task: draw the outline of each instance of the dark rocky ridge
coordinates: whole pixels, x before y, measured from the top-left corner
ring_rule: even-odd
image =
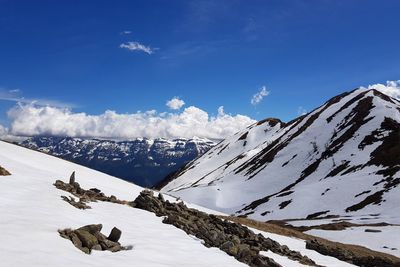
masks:
[[[206,247],[217,247],[234,257],[239,261],[255,267],[276,267],[281,266],[273,260],[258,253],[261,251],[270,251],[306,265],[317,266],[312,260],[298,252],[290,250],[287,246],[283,246],[271,239],[265,237],[260,234],[257,235],[246,227],[236,223],[230,222],[194,209],[189,209],[183,202],[177,203],[171,203],[165,200],[161,194],[157,197],[154,196],[152,191],[144,190],[140,194],[131,205],[137,208],[143,209],[154,213],[158,216],[165,216],[163,223],[171,224],[187,233],[203,240]]]
[[[215,145],[211,140],[197,138],[191,139],[176,139],[172,140],[160,139],[151,140],[143,138],[130,141],[117,141],[93,139],[87,139],[64,137],[54,137],[36,136],[19,143],[19,145],[44,152],[105,173],[112,175],[145,187],[152,187],[169,174],[176,171],[184,165],[207,151]]]
[[[337,247],[328,246],[324,243],[320,242],[316,239],[312,240],[306,241],[306,248],[314,250],[324,255],[332,256],[340,260],[354,264],[358,266],[369,267],[400,267],[400,262],[394,262],[391,258],[387,257],[374,257],[370,255],[362,256],[357,255],[351,251],[347,250]]]

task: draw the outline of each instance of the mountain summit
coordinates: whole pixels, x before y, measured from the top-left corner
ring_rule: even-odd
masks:
[[[187,165],[184,169],[173,176],[162,191],[210,208],[239,215],[246,215],[259,220],[299,218],[310,218],[320,215],[345,215],[382,213],[389,215],[393,213],[400,200],[400,102],[376,90],[357,89],[334,97],[313,111],[285,124],[277,119],[265,119],[254,124],[220,143],[201,157]]]

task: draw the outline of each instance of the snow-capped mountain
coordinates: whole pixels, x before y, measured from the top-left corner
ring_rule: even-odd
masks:
[[[153,140],[144,138],[140,138],[130,141],[115,141],[95,139],[87,139],[64,137],[48,137],[38,136],[19,142],[22,146],[41,151],[88,167],[116,176],[143,186],[152,186],[161,180],[166,176],[182,167],[183,165],[201,155],[215,145],[213,141],[196,137],[192,139],[179,139],[169,140],[160,138]]]
[[[285,124],[277,119],[266,119],[252,125],[223,141],[170,178],[169,182],[162,190],[185,200],[218,210],[239,215],[245,215],[259,220],[301,218],[329,215],[381,214],[390,216],[398,212],[400,196],[400,102],[376,90],[357,89],[334,97],[311,112]]]

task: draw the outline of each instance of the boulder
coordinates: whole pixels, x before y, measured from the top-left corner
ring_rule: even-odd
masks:
[[[76,230],[81,230],[86,231],[93,235],[94,235],[102,230],[102,224],[90,224],[92,225],[87,225],[79,228]]]
[[[93,224],[81,227],[75,230],[68,229],[60,230],[58,231],[61,237],[71,240],[75,247],[88,254],[93,250],[97,250],[102,251],[107,250],[112,252],[116,252],[121,250],[125,250],[132,249],[132,246],[124,247],[118,242],[121,235],[121,231],[118,228],[114,227],[111,232],[109,238],[108,238],[100,232],[102,228],[102,224]],[[111,238],[112,240],[108,239]]]
[[[119,228],[114,227],[111,231],[109,237],[108,235],[108,239],[114,242],[118,242],[121,236],[121,230],[117,229]]]
[[[228,241],[224,243],[220,246],[220,249],[224,251],[228,254],[232,256],[236,256],[238,253],[238,245],[234,244],[234,242],[230,241]]]
[[[69,184],[72,185],[75,183],[75,171],[73,171],[71,175],[69,180]]]
[[[94,246],[98,244],[98,240],[97,239],[94,235],[87,231],[77,229],[79,230],[75,230],[74,232],[80,240],[82,242],[82,246],[86,247],[90,250]]]

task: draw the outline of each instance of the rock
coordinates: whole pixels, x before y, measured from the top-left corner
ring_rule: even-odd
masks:
[[[114,242],[118,242],[121,236],[121,230],[117,229],[119,228],[114,227],[111,231],[109,237],[108,235],[108,239]]]
[[[70,193],[79,198],[79,203],[73,199],[68,200],[68,198],[63,197],[63,199],[75,207],[80,209],[84,209],[91,208],[85,203],[92,201],[94,202],[99,201],[103,201],[121,204],[126,204],[126,202],[119,200],[114,196],[112,195],[109,197],[105,195],[99,189],[95,188],[91,188],[90,190],[86,190],[80,187],[79,183],[74,180],[74,172],[71,176],[70,183],[64,183],[63,181],[57,180],[54,184],[58,189],[66,191]]]
[[[252,260],[251,264],[253,264],[250,266],[265,267],[282,267],[281,265],[277,263],[272,259],[265,257],[256,257]]]
[[[107,239],[107,237],[103,234],[99,232],[95,233],[94,235],[97,239],[99,242],[99,243]]]
[[[219,217],[201,212],[197,210],[188,208],[183,202],[175,203],[170,203],[167,199],[165,202],[160,193],[156,198],[151,190],[143,190],[140,194],[130,205],[130,206],[146,210],[154,213],[158,216],[164,216],[163,223],[171,224],[187,233],[203,240],[204,247],[217,247],[230,255],[235,257],[238,261],[245,263],[252,267],[276,267],[280,266],[274,260],[259,254],[260,250],[265,251],[270,250],[275,253],[289,258],[293,260],[313,266],[317,266],[313,261],[297,252],[289,249],[289,248],[261,235],[257,235],[246,227],[239,224],[220,219]]]
[[[249,246],[245,245],[240,245],[238,248],[238,257],[244,261],[248,262],[249,261],[259,253],[251,250]]]
[[[92,249],[93,250],[103,251],[102,250],[102,248],[100,244],[97,244],[93,246]]]
[[[70,235],[70,238],[72,242],[76,247],[81,249],[82,247],[82,242],[79,238],[76,233],[72,232]]]
[[[75,183],[75,171],[73,171],[71,175],[69,180],[69,184],[72,185]]]
[[[162,194],[160,193],[159,192],[158,198],[160,201],[165,202],[165,200]]]
[[[375,229],[365,229],[365,232],[376,233],[383,232],[381,230]]]
[[[89,190],[96,193],[101,193],[101,190],[100,190],[96,188],[92,188],[90,189]]]
[[[91,207],[86,204],[83,200],[84,199],[80,199],[78,202],[72,197],[69,198],[65,196],[61,196],[62,199],[73,206],[79,209],[90,209]]]
[[[80,247],[80,250],[87,254],[90,254],[90,249],[86,247],[82,247],[81,249]]]
[[[232,256],[236,256],[238,252],[238,246],[236,245],[231,241],[228,241],[224,243],[220,246],[220,249],[224,251],[230,255]]]
[[[11,173],[7,171],[7,170],[0,166],[0,176],[7,176],[11,175]]]
[[[114,242],[110,240],[106,239],[102,241],[101,240],[100,244],[103,249],[103,250],[107,250],[120,244],[118,242]]]
[[[112,252],[115,252],[123,250],[123,248],[119,245],[117,245],[109,249],[108,250]]]
[[[114,252],[122,250],[131,249],[133,246],[124,247],[117,241],[110,240],[104,235],[100,232],[102,228],[102,224],[93,224],[81,227],[75,230],[67,229],[62,230],[58,230],[59,234],[64,238],[71,240],[75,247],[76,247],[85,253],[90,254],[91,250],[97,250],[101,251],[108,250]],[[110,235],[114,240],[118,240],[121,236],[121,232],[118,228],[114,227]]]
[[[87,247],[89,250],[94,246],[98,244],[98,241],[96,237],[92,234],[87,231],[77,229],[79,230],[75,230],[74,232],[78,237],[82,243],[83,248],[84,247]]]
[[[102,224],[90,224],[92,225],[87,225],[79,228],[76,230],[81,230],[86,231],[93,235],[94,235],[102,230]]]
[[[81,188],[80,189],[80,184],[78,182],[74,182],[70,185],[72,185],[75,190],[76,188],[76,192],[79,193],[79,192]]]

